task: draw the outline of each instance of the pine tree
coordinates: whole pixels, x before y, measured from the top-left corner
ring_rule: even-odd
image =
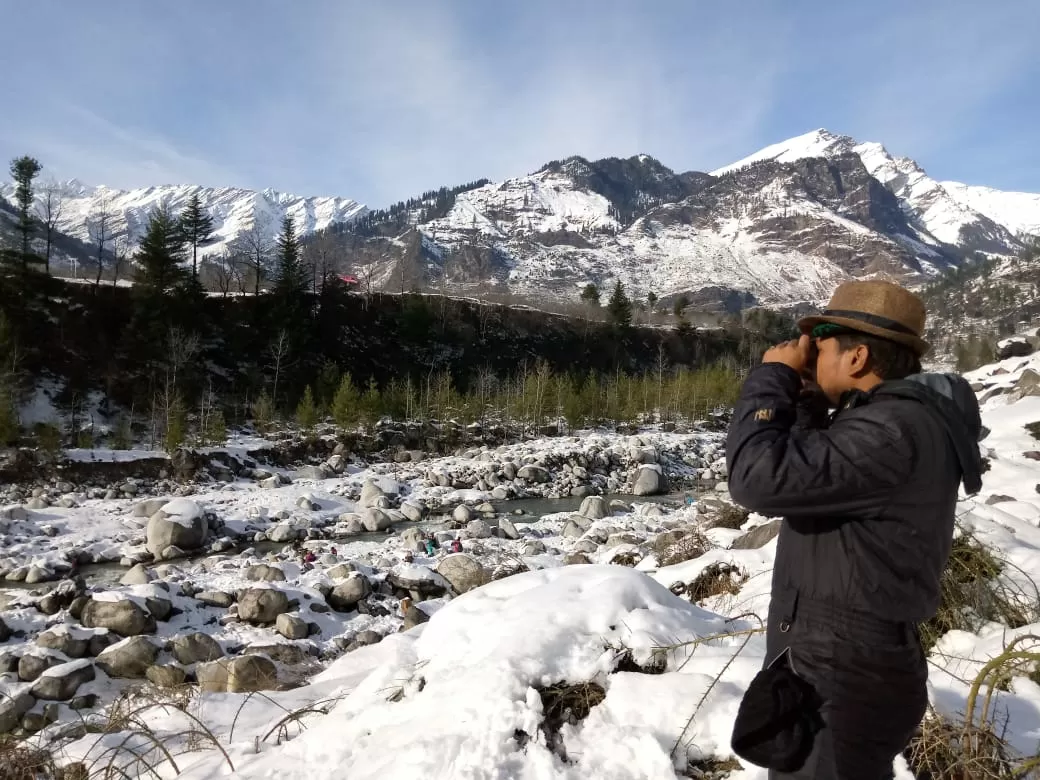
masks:
[[[277,266],[273,289],[276,296],[285,302],[299,301],[307,290],[306,278],[301,265],[301,248],[292,216],[286,215],[282,222],[281,232],[277,240]]]
[[[357,424],[361,415],[360,401],[362,397],[353,382],[349,372],[343,375],[333,401],[332,413],[337,425],[344,428],[348,428]]]
[[[658,296],[652,291],[647,293],[646,299],[648,308],[652,312],[654,309],[658,300]]]
[[[206,243],[211,238],[214,225],[212,217],[202,207],[198,192],[192,194],[187,205],[179,218],[179,227],[183,243],[191,246],[192,256],[192,280],[197,282],[198,278],[197,258],[199,245]]]
[[[631,302],[625,293],[620,280],[618,280],[608,303],[608,310],[611,323],[618,326],[625,327],[631,325],[632,313],[632,306]]]
[[[31,212],[34,198],[33,189],[33,182],[42,169],[42,165],[34,158],[26,156],[12,160],[10,167],[10,172],[15,185],[15,198],[18,217],[18,230],[21,235],[21,255],[11,255],[12,261],[16,256],[20,261],[21,270],[27,273],[29,262],[39,260],[30,252],[31,238],[34,226]]]
[[[595,284],[589,282],[583,289],[580,295],[580,299],[584,302],[593,306],[600,306],[600,294],[598,289]]]
[[[314,399],[312,390],[310,385],[306,385],[302,399],[296,408],[296,417],[298,425],[305,431],[308,432],[314,427],[318,419],[318,414]]]
[[[181,231],[178,222],[165,206],[159,206],[151,213],[145,233],[136,256],[139,267],[136,276],[137,287],[145,296],[161,296],[182,285],[186,280],[186,274],[179,264],[183,258],[183,247]]]

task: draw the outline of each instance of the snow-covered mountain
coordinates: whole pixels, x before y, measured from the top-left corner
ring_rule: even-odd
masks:
[[[468,294],[479,288],[573,301],[589,281],[605,287],[619,280],[639,299],[653,291],[665,306],[681,294],[698,305],[720,305],[732,309],[751,304],[782,305],[821,302],[841,280],[881,274],[914,283],[978,254],[1012,257],[1040,232],[1040,195],[933,180],[914,160],[893,156],[881,145],[819,130],[773,145],[711,173],[675,173],[648,155],[592,161],[577,157],[551,162],[532,174],[490,184],[485,180],[453,189],[442,188],[376,212],[350,199],[306,198],[269,191],[171,186],[122,191],[71,182],[59,228],[69,235],[89,242],[102,205],[115,215],[113,229],[139,238],[150,210],[162,202],[179,211],[196,191],[216,222],[215,237],[204,253],[216,252],[258,227],[272,240],[284,213],[294,215],[303,236],[320,233],[331,240],[325,247],[344,268],[364,276],[374,286],[396,290],[428,286]],[[12,186],[0,184],[0,196],[12,199]]]
[[[777,305],[824,299],[841,279],[881,274],[912,281],[924,279],[974,253],[1012,256],[1021,250],[1024,234],[1040,233],[1040,197],[937,182],[910,159],[893,157],[881,146],[818,130],[768,148],[712,173],[674,173],[649,156],[591,161],[578,157],[553,162],[532,174],[460,192],[432,219],[425,202],[368,223],[345,243],[344,251],[355,266],[376,267],[373,277],[392,287],[419,280],[459,291],[490,284],[515,293],[572,299],[588,281],[608,285],[619,279],[640,298],[652,290],[664,303],[681,294],[700,304],[719,303],[731,308],[753,302]]]
[[[790,163],[807,158],[820,157],[829,159],[842,154],[854,154],[859,156],[867,170],[899,198],[913,221],[940,241],[965,249],[1001,254],[1014,246],[1015,238],[1023,234],[1040,234],[1040,195],[1003,192],[984,187],[972,187],[954,182],[940,182],[931,178],[912,158],[894,157],[879,142],[860,143],[848,136],[834,134],[822,128],[814,131],[765,148],[742,160],[714,171],[711,175],[719,175],[764,161]]]
[[[257,191],[235,188],[209,188],[191,185],[159,186],[129,190],[120,190],[102,186],[88,186],[76,180],[61,183],[62,207],[57,226],[62,233],[92,244],[101,213],[109,214],[106,230],[109,236],[126,235],[133,247],[143,234],[150,213],[155,207],[165,204],[175,213],[182,211],[192,196],[197,193],[204,208],[214,219],[214,238],[200,251],[203,255],[221,251],[237,238],[257,228],[270,243],[277,234],[283,217],[287,214],[294,217],[298,231],[304,235],[355,219],[367,211],[364,206],[351,199],[339,197],[306,197],[269,190]],[[13,203],[14,187],[10,183],[0,184],[0,197]],[[43,197],[43,185],[37,185],[37,198]]]

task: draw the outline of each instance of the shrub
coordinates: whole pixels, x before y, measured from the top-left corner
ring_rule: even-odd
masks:
[[[962,630],[975,633],[987,622],[1000,622],[1013,629],[1040,620],[1040,596],[1034,584],[1028,592],[1005,576],[1006,563],[969,533],[963,533],[954,540],[949,559],[940,584],[941,590],[940,606],[935,617],[920,626],[922,645],[929,651],[945,633],[952,630]]]

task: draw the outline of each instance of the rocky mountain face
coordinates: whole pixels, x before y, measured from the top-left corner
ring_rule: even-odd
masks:
[[[698,305],[734,309],[755,304],[779,306],[825,301],[836,284],[848,278],[883,275],[913,283],[923,282],[977,254],[999,257],[1018,255],[1033,228],[1040,232],[1040,197],[934,181],[912,160],[892,157],[880,144],[859,142],[821,130],[771,147],[713,173],[675,173],[648,156],[590,161],[577,157],[551,163],[531,175],[457,191],[442,215],[424,219],[422,206],[398,212],[393,222],[371,222],[363,234],[348,227],[339,233],[339,252],[372,285],[395,289],[428,286],[460,293],[491,289],[534,297],[573,299],[589,281],[605,287],[619,279],[636,298],[652,292],[666,305],[681,294]]]

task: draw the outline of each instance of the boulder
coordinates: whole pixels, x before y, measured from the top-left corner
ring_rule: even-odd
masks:
[[[284,612],[277,617],[275,625],[276,631],[284,637],[291,640],[304,639],[309,635],[309,626],[307,622],[300,618]]]
[[[411,527],[405,529],[400,536],[402,542],[409,550],[417,550],[424,540],[424,533],[420,528]]]
[[[623,545],[639,545],[646,540],[630,532],[620,532],[609,535],[604,546],[608,549]]]
[[[32,687],[32,694],[38,699],[49,701],[67,701],[73,698],[81,685],[94,680],[96,676],[93,664],[89,660],[81,659],[49,668],[38,677]]]
[[[4,621],[0,618],[0,644],[9,640],[12,634],[11,630]]]
[[[501,518],[499,521],[498,526],[500,533],[504,538],[508,539],[515,540],[520,538],[520,534],[513,523],[506,518]]]
[[[525,546],[523,552],[523,556],[532,556],[546,553],[547,549],[545,544],[541,541],[536,539],[528,542]]]
[[[164,555],[170,555],[169,548],[174,547],[181,551],[197,550],[203,547],[209,534],[209,525],[204,516],[201,508],[196,502],[183,498],[179,498],[165,504],[161,509],[151,516],[148,522],[146,547],[157,560],[162,560]]]
[[[423,611],[413,604],[408,607],[405,612],[403,621],[402,630],[407,631],[416,626],[429,621],[429,616]]]
[[[258,564],[248,568],[245,573],[245,579],[251,581],[273,582],[277,581],[281,582],[287,580],[284,572],[280,567],[263,564]]]
[[[215,661],[225,656],[220,644],[209,635],[200,632],[184,636],[178,636],[172,640],[172,652],[176,660],[183,665],[189,666],[196,663]]]
[[[154,618],[159,621],[166,621],[171,615],[173,610],[172,601],[166,598],[154,597],[147,597],[145,600],[147,609]]]
[[[661,470],[658,466],[643,465],[638,470],[633,485],[632,491],[635,496],[642,496],[657,495],[666,492],[667,488],[667,483]]]
[[[426,566],[411,564],[405,564],[396,567],[387,573],[387,582],[394,587],[414,593],[424,598],[442,596],[450,587],[449,583],[441,576]]]
[[[379,508],[372,507],[364,510],[361,516],[361,521],[365,530],[369,532],[379,532],[384,531],[392,526],[393,520],[391,516]]]
[[[574,486],[570,491],[570,495],[573,497],[577,497],[584,498],[592,495],[592,489],[584,485]]]
[[[120,584],[125,585],[144,585],[149,584],[152,580],[149,570],[142,564],[138,563],[125,573],[120,580]]]
[[[486,583],[489,579],[485,570],[481,563],[471,556],[463,552],[449,555],[442,559],[436,568],[436,572],[448,581],[457,594],[461,594],[477,588]]]
[[[1013,337],[998,342],[997,349],[997,360],[1003,360],[1015,357],[1024,357],[1032,354],[1034,351],[1032,344],[1026,339],[1022,337]]]
[[[234,602],[234,597],[230,594],[220,591],[200,591],[193,597],[198,601],[211,607],[230,607]]]
[[[151,613],[129,600],[113,601],[99,601],[91,599],[83,609],[81,621],[86,628],[105,628],[123,637],[152,633],[156,630],[156,620]]]
[[[148,667],[145,673],[146,679],[154,685],[161,688],[174,688],[179,687],[185,684],[187,676],[185,670],[175,665],[170,664],[168,665],[153,665]]]
[[[281,476],[276,474],[269,477],[263,478],[259,481],[260,486],[265,489],[274,489],[279,487],[283,484],[283,480]]]
[[[143,518],[149,518],[158,512],[172,500],[168,497],[165,498],[161,497],[142,500],[136,503],[133,508],[132,513],[134,517]]]
[[[755,527],[736,539],[731,545],[731,549],[759,549],[767,544],[778,535],[782,523],[782,519],[777,519]]]
[[[562,531],[562,535],[566,538],[579,538],[583,536],[586,529],[583,528],[572,519],[568,520]]]
[[[48,669],[60,665],[64,662],[60,656],[40,653],[28,653],[20,657],[18,664],[18,676],[21,681],[32,682]]]
[[[19,726],[23,717],[35,704],[35,698],[26,691],[0,696],[0,735],[9,733]],[[34,772],[29,776],[35,776]]]
[[[258,655],[247,655],[232,659],[226,659],[198,665],[196,674],[201,690],[208,692],[250,692],[276,689],[278,685],[277,669],[274,663],[268,659]]]
[[[99,655],[96,660],[97,666],[104,670],[110,677],[132,679],[143,679],[149,666],[154,663],[158,653],[158,647],[146,637],[140,636],[132,636],[108,648]]]
[[[358,503],[358,507],[363,509],[377,507],[379,499],[385,496],[383,492],[373,480],[366,480],[362,486],[360,497]]]
[[[26,584],[36,584],[53,580],[55,577],[54,573],[43,567],[33,565],[29,567],[24,580]]]
[[[586,554],[579,552],[569,552],[563,558],[563,565],[574,565],[589,564],[590,561]]]
[[[92,657],[96,657],[102,653],[105,649],[121,640],[115,633],[106,630],[96,632],[90,637],[88,645],[88,655]]]
[[[306,465],[296,470],[293,475],[293,479],[323,480],[329,478],[332,472],[323,465]]]
[[[366,646],[376,644],[383,640],[383,636],[377,632],[372,630],[365,630],[360,632],[355,636],[354,641],[357,646]]]
[[[356,607],[357,603],[371,592],[371,588],[367,579],[362,573],[351,573],[347,579],[337,585],[325,599],[333,609],[343,612],[353,611]]]
[[[280,523],[268,532],[267,535],[271,542],[284,543],[296,540],[300,535],[298,530],[288,523]]]
[[[476,539],[484,539],[488,538],[492,535],[490,526],[484,520],[478,519],[474,519],[466,525],[465,533],[467,538]]]
[[[273,624],[279,615],[291,611],[288,597],[283,591],[267,588],[258,588],[245,590],[240,596],[238,602],[238,615],[241,620],[256,624]]]
[[[470,506],[463,504],[461,504],[453,510],[452,517],[455,522],[463,525],[472,521],[476,516],[475,512]]]
[[[342,564],[339,564],[326,571],[326,576],[332,580],[343,579],[348,577],[356,571],[356,569],[353,564],[346,563]]]
[[[550,480],[550,472],[544,467],[537,465],[527,465],[522,467],[516,472],[516,476],[525,481],[531,483],[548,483]],[[503,469],[505,471],[505,463]]]
[[[72,658],[82,658],[87,655],[89,647],[89,639],[75,637],[67,625],[62,624],[39,634],[36,640],[38,646],[48,649],[56,650]]]
[[[400,510],[406,519],[413,522],[419,522],[427,516],[428,510],[424,502],[419,499],[412,499],[401,503]]]
[[[591,520],[601,519],[608,516],[609,509],[605,499],[599,496],[590,496],[584,499],[579,510],[579,514]]]

